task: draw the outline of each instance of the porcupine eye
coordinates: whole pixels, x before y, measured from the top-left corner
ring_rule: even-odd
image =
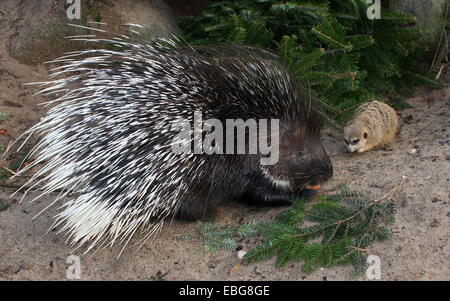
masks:
[[[367,139],[368,135],[367,133],[364,133],[363,137],[365,138],[363,139]]]

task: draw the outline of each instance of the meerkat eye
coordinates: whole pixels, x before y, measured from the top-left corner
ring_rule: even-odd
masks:
[[[357,144],[360,140],[361,139],[354,139],[352,142],[353,145]]]
[[[344,138],[345,143],[348,144],[349,144],[349,141],[348,140]]]
[[[367,133],[364,133],[363,137],[365,138],[363,139],[367,139],[368,135]]]

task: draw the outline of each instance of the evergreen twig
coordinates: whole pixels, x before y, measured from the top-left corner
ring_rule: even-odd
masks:
[[[369,200],[368,195],[358,192],[350,191],[344,186],[339,193],[321,197],[317,203],[306,202],[302,199],[296,201],[292,207],[280,213],[274,222],[268,223],[250,223],[242,225],[223,226],[199,222],[195,230],[188,234],[180,235],[178,239],[199,239],[208,251],[215,251],[219,249],[234,250],[237,246],[236,238],[259,235],[266,239],[245,255],[240,265],[256,262],[273,256],[277,257],[276,266],[281,267],[290,262],[303,261],[302,270],[309,274],[321,266],[328,267],[351,264],[360,273],[365,265],[365,257],[371,244],[375,241],[381,241],[387,239],[390,233],[385,227],[386,223],[392,221],[395,212],[395,208],[392,202],[383,202],[403,186],[404,178],[400,183],[386,194],[374,200]]]
[[[322,107],[321,112],[331,124],[343,124],[352,114],[355,108],[367,101],[375,99],[383,100],[388,94],[394,96],[389,103],[399,110],[403,107],[402,97],[409,94],[414,86],[419,84],[436,87],[440,85],[442,81],[419,65],[426,50],[417,42],[422,33],[415,27],[416,19],[411,15],[383,9],[380,20],[369,20],[366,13],[368,6],[365,0],[339,1],[311,0],[307,2],[300,0],[281,1],[277,0],[235,0],[212,4],[199,16],[192,16],[181,18],[179,23],[184,32],[184,39],[194,45],[223,42],[243,44],[268,50],[279,55],[281,60],[301,83],[307,82],[313,96],[320,100],[317,105]]]

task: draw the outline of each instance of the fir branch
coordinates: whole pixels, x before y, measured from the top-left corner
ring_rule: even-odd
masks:
[[[10,117],[7,113],[1,112],[0,113],[0,122],[4,121],[9,119]]]
[[[343,49],[348,51],[352,49],[353,47],[352,45],[343,41],[339,41],[339,40],[335,38],[333,34],[329,34],[322,29],[323,28],[314,27],[313,26],[312,31],[320,37],[323,41],[334,44],[342,48]]]
[[[423,84],[433,87],[443,84],[420,65],[420,60],[417,54],[425,52],[423,46],[418,43],[418,38],[423,34],[415,26],[415,18],[410,15],[383,9],[381,20],[369,20],[366,15],[367,5],[365,0],[328,1],[324,0],[311,0],[307,2],[298,0],[283,1],[277,0],[234,0],[211,4],[200,16],[180,18],[180,26],[185,32],[184,39],[192,45],[198,45],[222,42],[238,43],[266,49],[279,55],[281,60],[301,82],[307,82],[314,96],[326,103],[322,112],[328,122],[335,127],[349,118],[354,107],[368,100],[385,98],[386,93],[392,94],[391,101],[395,106],[400,96],[410,93],[414,85]],[[328,96],[329,91],[340,91],[340,93]]]
[[[403,187],[404,178],[393,189],[376,199],[370,201],[366,194],[359,192],[349,191],[344,185],[337,194],[320,197],[317,203],[306,202],[302,199],[297,200],[292,207],[280,213],[272,223],[249,223],[242,225],[222,226],[209,223],[199,222],[195,230],[187,234],[180,235],[178,239],[196,239],[201,241],[207,251],[213,252],[219,249],[232,250],[236,248],[238,238],[245,237],[262,236],[265,240],[244,256],[242,264],[254,263],[271,257],[276,256],[275,267],[282,267],[291,262],[303,261],[302,271],[309,274],[321,266],[328,267],[352,264],[356,271],[361,271],[365,263],[363,258],[369,247],[374,241],[382,241],[388,238],[390,233],[383,225],[395,215],[395,207],[392,202],[382,202]]]
[[[271,10],[277,12],[281,11],[286,12],[301,12],[310,11],[325,12],[329,10],[329,8],[325,5],[324,4],[320,5],[308,3],[296,3],[292,1],[290,2],[274,4],[271,6]]]

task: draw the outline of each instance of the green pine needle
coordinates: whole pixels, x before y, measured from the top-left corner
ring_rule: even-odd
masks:
[[[4,121],[9,119],[9,115],[5,113],[1,112],[0,113],[0,122]]]
[[[365,265],[365,253],[368,247],[375,241],[383,241],[389,238],[390,232],[386,227],[394,218],[395,208],[392,202],[381,202],[386,196],[381,199],[371,201],[368,195],[360,192],[350,191],[344,185],[339,193],[320,197],[317,202],[306,202],[302,199],[297,200],[290,208],[281,212],[276,218],[274,222],[257,223],[253,222],[240,225],[226,226],[203,222],[199,222],[192,232],[178,236],[179,239],[196,239],[200,241],[207,251],[213,252],[220,249],[227,250],[235,250],[238,244],[237,238],[259,236],[265,240],[244,256],[243,262],[248,264],[256,262],[272,257],[276,257],[275,267],[281,267],[294,262],[302,262],[301,270],[305,273],[311,273],[321,267],[331,267],[339,265],[353,265],[355,272],[361,271]]]
[[[192,45],[201,45],[224,42],[240,44],[261,48],[277,54],[291,72],[311,93],[318,101],[319,110],[329,124],[338,128],[351,117],[355,109],[365,101],[378,100],[385,100],[388,95],[391,99],[387,101],[397,107],[403,107],[401,103],[397,106],[397,100],[411,93],[413,87],[420,84],[438,88],[442,83],[422,67],[418,53],[425,53],[423,46],[418,42],[423,33],[415,27],[416,19],[411,15],[383,9],[380,20],[369,20],[366,14],[368,5],[365,0],[330,1],[324,0],[291,0],[287,1],[273,0],[234,0],[212,4],[199,16],[181,17],[179,23],[185,34],[182,38]],[[340,91],[335,94],[331,91]]]

